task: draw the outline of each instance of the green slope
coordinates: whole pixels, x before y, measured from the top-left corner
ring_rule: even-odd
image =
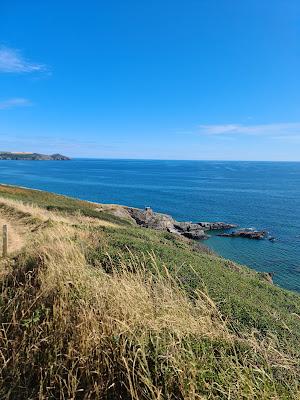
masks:
[[[110,222],[112,226],[93,225],[87,228],[94,238],[102,238],[93,241],[93,246],[89,245],[85,253],[88,265],[94,269],[100,268],[108,274],[124,265],[131,265],[133,275],[141,266],[155,276],[168,270],[194,305],[196,292],[206,293],[216,306],[226,324],[228,330],[237,340],[233,348],[224,341],[208,338],[201,340],[196,336],[187,337],[189,345],[183,350],[192,353],[191,359],[183,357],[186,368],[191,368],[189,362],[202,373],[189,378],[195,387],[193,392],[177,388],[176,394],[169,387],[162,390],[162,398],[237,398],[296,398],[299,394],[300,322],[300,295],[269,284],[262,279],[261,275],[245,267],[240,266],[213,254],[203,247],[176,237],[171,234],[141,228],[133,225],[131,221],[117,216],[113,213],[114,207],[99,205],[44,192],[5,186],[0,186],[0,197],[32,204],[63,216],[82,215],[96,220]],[[226,362],[229,367],[235,358],[242,367],[238,381],[232,376],[238,372],[226,370]],[[148,394],[144,396],[141,382],[137,377],[139,392],[138,398],[159,398]],[[258,350],[256,355],[253,349],[251,337],[264,346],[264,351]],[[124,393],[124,398],[134,398],[132,391],[123,388],[118,394]],[[153,348],[154,353],[162,351],[161,342],[157,342],[157,349]],[[0,203],[1,212],[8,212],[7,206]],[[88,398],[80,392],[74,398]],[[240,379],[242,390],[236,389]],[[281,354],[273,363],[274,354]],[[268,345],[272,355],[268,360]],[[98,398],[94,393],[92,398]],[[108,389],[106,396],[110,396]],[[2,320],[4,324],[8,321]]]

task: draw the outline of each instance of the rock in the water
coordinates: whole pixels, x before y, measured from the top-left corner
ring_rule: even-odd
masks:
[[[265,231],[245,230],[238,230],[228,233],[222,233],[217,235],[217,236],[228,237],[234,237],[232,238],[239,237],[251,239],[255,239],[258,240],[265,239],[267,235],[267,232]]]
[[[204,230],[223,230],[232,229],[237,227],[238,226],[234,224],[230,224],[222,222],[198,222],[197,224],[201,226]]]

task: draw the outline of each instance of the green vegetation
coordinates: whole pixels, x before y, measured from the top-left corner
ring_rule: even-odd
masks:
[[[47,192],[36,190],[25,189],[18,187],[0,185],[0,196],[6,198],[36,205],[49,211],[59,211],[64,213],[73,214],[80,212],[82,215],[90,217],[98,218],[102,220],[113,222],[120,224],[129,225],[128,221],[115,216],[109,211],[115,207],[106,206],[101,209],[101,205],[76,199]]]
[[[120,217],[122,208],[111,205],[100,205],[43,192],[0,185],[0,220],[12,224],[10,240],[19,244],[9,258],[0,263],[1,296],[0,303],[0,398],[11,399],[221,399],[298,399],[300,395],[300,296],[272,285],[262,280],[260,275],[249,269],[220,258],[201,246],[170,234],[137,227],[128,219]]]

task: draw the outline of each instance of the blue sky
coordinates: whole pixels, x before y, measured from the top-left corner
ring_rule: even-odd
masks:
[[[159,0],[61,1],[1,0],[0,5],[0,150],[33,151],[48,153],[60,152],[75,157],[253,160],[300,160],[300,4],[298,0],[185,0]]]

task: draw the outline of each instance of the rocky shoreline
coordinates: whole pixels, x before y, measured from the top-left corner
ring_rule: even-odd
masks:
[[[165,231],[186,237],[190,239],[199,240],[203,240],[209,238],[209,235],[205,232],[215,230],[224,230],[236,228],[238,225],[221,222],[199,222],[195,223],[189,222],[181,222],[177,221],[167,214],[157,213],[153,211],[150,207],[146,207],[144,210],[140,209],[127,207],[126,209],[132,219],[139,225],[146,228],[151,228],[157,230]]]
[[[228,232],[222,232],[217,234],[217,236],[232,238],[238,238],[236,237],[258,240],[267,239],[274,241],[274,237],[268,237],[268,232],[264,230],[259,231],[251,229],[238,229],[236,224],[221,222],[183,222],[177,221],[169,215],[155,212],[149,207],[142,209],[127,207],[124,208],[127,214],[136,224],[143,227],[173,233],[194,240],[204,240],[210,237],[208,233],[210,231],[230,231]]]

